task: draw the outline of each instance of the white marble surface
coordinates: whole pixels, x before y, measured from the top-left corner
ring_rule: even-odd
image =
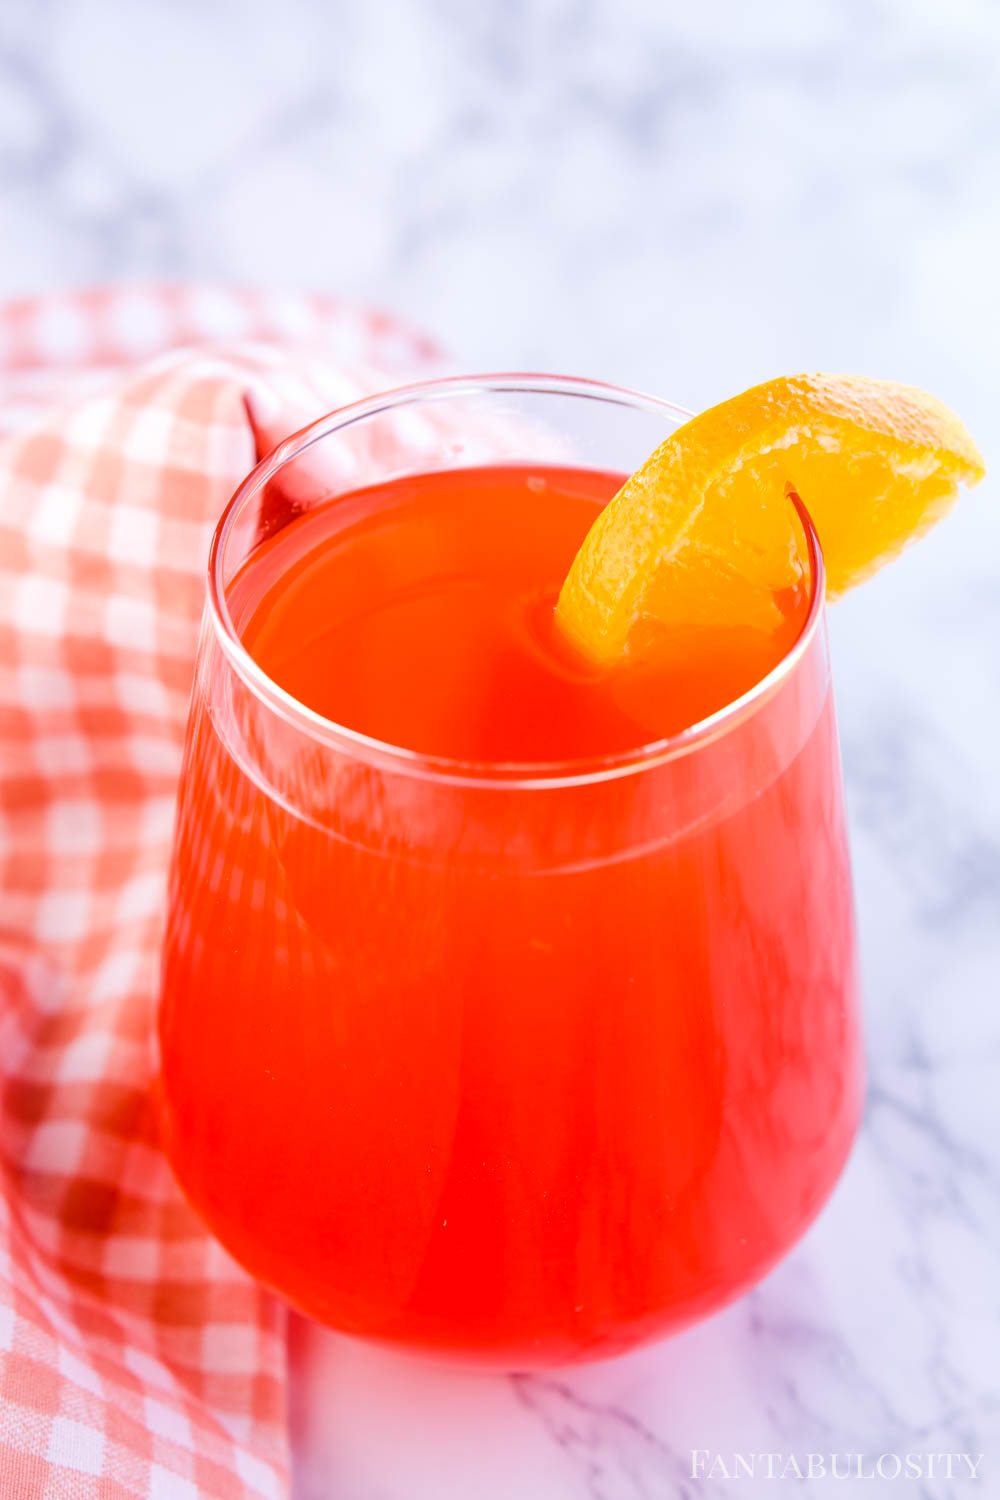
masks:
[[[1000,367],[1000,7],[991,0],[683,0],[360,0],[76,0],[0,0],[0,296],[110,277],[193,274],[313,287],[380,302],[430,328],[470,368],[533,366],[623,380],[697,407],[783,369],[855,369],[926,384],[961,410],[997,469],[996,408]],[[978,1477],[872,1478],[864,1488],[936,1500],[1000,1490],[1000,513],[989,481],[934,538],[834,612],[833,632],[863,945],[871,1082],[865,1129],[836,1196],[801,1246],[751,1297],[672,1343],[602,1368],[509,1380],[426,1369],[301,1329],[297,1332],[298,1500],[695,1500],[781,1493],[770,1479],[691,1480],[691,1451],[797,1454],[983,1453]],[[811,1487],[841,1494],[845,1483],[828,1478]]]

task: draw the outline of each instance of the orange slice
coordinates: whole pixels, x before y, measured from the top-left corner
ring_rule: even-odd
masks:
[[[959,419],[933,397],[913,387],[855,376],[801,375],[768,381],[700,414],[673,433],[629,479],[597,519],[580,548],[558,599],[557,616],[566,632],[592,659],[611,663],[630,651],[630,642],[649,638],[638,626],[730,623],[770,632],[781,626],[783,592],[800,586],[807,567],[805,540],[787,491],[797,491],[813,521],[825,555],[828,597],[833,598],[871,574],[941,517],[954,500],[960,483],[975,484],[985,473],[982,457]]]

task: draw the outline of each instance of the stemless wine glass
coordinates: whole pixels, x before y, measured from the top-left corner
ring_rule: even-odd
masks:
[[[609,1355],[704,1316],[754,1283],[798,1237],[830,1193],[854,1137],[861,1093],[852,900],[825,626],[822,557],[806,514],[812,598],[803,632],[774,671],[739,700],[676,736],[607,758],[534,765],[473,763],[428,757],[325,720],[271,682],[244,647],[230,606],[248,558],[301,512],[360,486],[482,462],[537,462],[627,474],[687,415],[673,405],[604,384],[536,376],[499,376],[424,383],[334,412],[278,447],[239,488],[216,530],[182,780],[165,944],[160,1028],[163,1137],[180,1182],[208,1225],[244,1266],[314,1318],[359,1336],[510,1368]]]

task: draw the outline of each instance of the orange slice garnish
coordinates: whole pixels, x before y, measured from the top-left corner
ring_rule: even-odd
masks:
[[[787,494],[792,488],[801,496],[819,535],[826,565],[828,597],[834,598],[874,572],[940,518],[956,498],[959,484],[975,484],[985,473],[982,457],[960,420],[935,398],[913,387],[855,376],[801,375],[768,381],[700,414],[673,433],[629,479],[597,519],[580,548],[558,599],[557,616],[567,634],[591,659],[611,663],[629,653],[631,640],[647,639],[649,625],[682,626],[730,623],[770,632],[781,626],[783,592],[799,588],[808,565],[803,533]]]

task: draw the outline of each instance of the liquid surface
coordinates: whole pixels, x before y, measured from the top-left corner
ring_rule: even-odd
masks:
[[[277,716],[252,712],[210,634],[202,651],[183,768],[165,944],[160,1018],[162,1126],[166,1148],[192,1204],[239,1262],[314,1317],[364,1337],[514,1369],[614,1353],[703,1316],[752,1284],[801,1233],[836,1181],[855,1128],[860,1099],[851,894],[825,636],[820,625],[778,688],[728,731],[685,755],[623,775],[546,788],[410,775],[316,746]],[[365,732],[442,754],[536,759],[614,750],[684,726],[769,661],[734,634],[730,657],[701,638],[688,658],[648,670],[650,691],[590,677],[561,659],[538,617],[613,476],[487,471],[446,486],[437,478],[351,499],[292,525],[260,549],[233,589],[232,609],[255,656],[305,702]]]
[[[462,760],[542,762],[587,758],[627,751],[685,729],[740,696],[764,676],[793,644],[808,612],[807,590],[788,591],[781,601],[784,621],[773,633],[750,629],[736,621],[659,630],[652,621],[635,633],[642,658],[614,671],[593,671],[559,638],[552,613],[559,587],[590,524],[621,484],[623,476],[583,470],[500,466],[424,475],[346,496],[294,522],[257,551],[230,593],[230,609],[246,646],[270,677],[300,701],[335,722],[382,741],[428,754]]]

